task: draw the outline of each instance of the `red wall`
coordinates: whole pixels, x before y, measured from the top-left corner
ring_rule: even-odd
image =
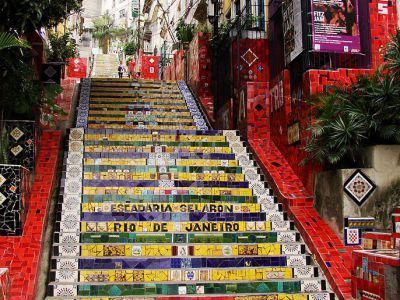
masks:
[[[238,90],[244,86],[248,82],[268,82],[268,75],[267,68],[269,64],[268,51],[268,39],[247,39],[240,39],[239,44],[239,48],[238,50],[236,39],[232,44],[232,52],[233,64],[232,71],[235,73],[232,75],[235,82],[235,86]],[[237,71],[239,69],[240,83],[237,82]],[[239,49],[239,56],[236,54]]]
[[[159,75],[159,66],[158,68],[159,60],[159,56],[150,55],[146,55],[144,54],[140,57],[141,63],[141,76],[139,76],[143,79],[151,79],[155,80],[158,79]]]
[[[290,75],[287,69],[270,81],[270,91],[271,95],[270,112],[270,134],[273,141],[288,161],[293,170],[299,177],[309,191],[313,191],[314,176],[316,172],[320,171],[322,167],[315,163],[308,163],[303,166],[299,165],[302,160],[306,157],[306,153],[302,150],[310,133],[306,130],[312,119],[312,112],[310,106],[305,103],[303,99],[292,99],[290,87]],[[347,85],[355,81],[358,75],[370,73],[373,69],[349,69],[327,70],[317,70],[313,69],[308,71],[303,74],[303,97],[306,98],[312,95],[326,91],[327,87],[339,84],[342,85]],[[388,8],[388,14],[378,14],[378,3],[388,3],[381,1],[373,0],[369,4],[370,10],[370,14],[372,62],[374,69],[383,62],[379,51],[389,40],[390,36],[395,33],[397,19],[395,9],[395,4]],[[296,122],[299,122],[300,133],[299,131],[300,140],[297,144],[288,145],[288,127]]]
[[[214,111],[212,87],[212,69],[211,54],[207,46],[207,43],[210,38],[210,34],[197,33],[190,44],[188,56],[189,71],[188,72],[188,83],[199,98],[202,105],[210,120],[213,121],[214,117]]]
[[[68,77],[77,78],[86,78],[87,76],[87,69],[88,65],[87,58],[69,58],[68,61],[67,71]]]

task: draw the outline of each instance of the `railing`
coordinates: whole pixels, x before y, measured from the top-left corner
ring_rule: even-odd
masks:
[[[266,18],[266,5],[264,4],[264,0],[247,0],[241,8],[237,11],[236,16],[233,21],[233,24],[231,32],[231,37],[234,37],[241,33],[246,35],[246,37],[257,39],[260,38],[266,38],[267,19]],[[251,33],[249,36],[249,31]]]
[[[37,151],[37,147],[39,142],[39,129],[36,125],[35,121],[27,120],[4,120],[7,137],[7,143],[5,147],[6,152],[2,154],[6,156],[5,160],[3,157],[3,162],[15,165],[21,165],[34,173],[35,167]]]

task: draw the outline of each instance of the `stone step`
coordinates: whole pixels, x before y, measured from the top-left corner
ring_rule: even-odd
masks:
[[[137,181],[154,181],[165,180],[188,181],[201,181],[230,182],[241,182],[245,181],[245,174],[225,174],[227,173],[216,174],[206,173],[208,174],[201,173],[197,173],[193,172],[189,173],[178,172],[170,173],[146,172],[147,173],[132,172],[128,172],[120,170],[122,171],[104,172],[84,172],[83,177],[84,180],[115,180],[122,181],[126,180]],[[88,153],[94,153],[93,151]],[[101,152],[95,152],[96,154]]]
[[[133,97],[137,97],[150,95],[151,94],[151,97],[156,98],[165,98],[182,99],[182,95],[179,93],[161,93],[163,92],[156,93],[147,93],[143,92],[139,93],[139,92],[132,89],[132,90],[121,91],[117,92],[109,91],[91,91],[90,94],[91,97],[97,97],[95,98],[106,97],[119,98],[123,97],[124,98],[128,96]]]
[[[196,136],[194,135],[211,136],[215,136],[222,135],[223,131],[217,130],[173,130],[169,129],[163,130],[158,130],[156,131],[148,129],[138,129],[134,130],[118,129],[95,129],[87,128],[83,131],[86,135],[91,134],[96,135],[108,135],[112,134],[125,135],[166,135],[172,135],[176,136],[187,135],[191,135]],[[227,140],[233,137],[231,137],[224,135]],[[236,142],[240,142],[240,137],[234,136],[239,140]]]
[[[99,116],[122,117],[128,117],[132,118],[137,117],[135,118],[141,117],[145,118],[154,117],[161,118],[159,117],[174,118],[189,118],[193,120],[192,116],[188,113],[184,111],[174,111],[176,112],[168,111],[164,111],[146,110],[144,111],[139,109],[135,110],[127,110],[95,109],[91,109],[88,114],[90,116]]]
[[[223,222],[219,221],[174,222],[170,221],[165,222],[147,221],[82,221],[79,223],[76,222],[77,217],[73,214],[67,212],[61,216],[61,221],[55,222],[55,230],[63,232],[75,232],[80,230],[80,232],[137,232],[162,232],[179,233],[202,232],[248,232],[276,232],[290,230],[294,230],[294,223],[291,221],[238,221]]]
[[[107,104],[112,107],[115,104],[123,104],[127,105],[138,104],[143,104],[143,105],[147,104],[151,105],[158,104],[164,104],[168,103],[178,105],[186,105],[186,104],[185,100],[181,99],[159,98],[143,98],[145,97],[137,98],[128,97],[126,98],[92,98],[91,101],[92,103],[101,104]],[[191,115],[188,111],[184,112],[188,115]]]
[[[54,244],[62,247],[72,245],[77,245],[81,242],[94,244],[99,243],[118,244],[122,243],[135,244],[155,244],[172,243],[179,244],[183,243],[196,244],[200,243],[227,244],[236,243],[240,244],[245,243],[249,244],[256,243],[281,243],[287,245],[297,244],[300,240],[300,236],[298,232],[292,230],[288,230],[284,232],[272,232],[256,233],[252,232],[232,233],[214,233],[210,232],[204,233],[181,233],[177,234],[167,233],[106,233],[102,232],[98,233],[66,233],[54,232]]]
[[[103,116],[88,116],[88,123],[101,123],[106,124],[110,123],[117,124],[124,124],[129,123],[134,124],[143,123],[152,125],[159,124],[167,125],[169,124],[173,125],[180,124],[194,124],[194,120],[190,117],[177,117],[175,118],[166,116],[162,117],[157,117],[145,115],[136,116],[132,115],[130,116],[128,115],[123,117]]]
[[[127,205],[114,205],[114,211],[102,211],[103,208],[108,209],[106,206],[111,207],[109,204],[100,206],[98,205],[87,204],[82,206],[81,221],[88,221],[92,222],[97,220],[102,221],[150,221],[167,222],[171,221],[180,222],[186,222],[191,221],[195,222],[206,221],[212,222],[225,221],[229,222],[250,221],[287,221],[287,216],[282,213],[276,212],[237,212],[233,213],[219,212],[177,212],[173,213],[169,212],[131,212],[127,211],[133,206]],[[62,212],[60,214],[59,222],[61,220]],[[118,213],[116,207],[120,207]],[[92,211],[96,209],[98,211]]]
[[[63,243],[63,245],[70,244],[76,244],[80,241],[83,243],[97,243],[120,244],[118,243],[149,244],[175,243],[179,244],[181,243],[196,244],[200,243],[227,244],[236,243],[240,244],[245,243],[249,244],[256,243],[282,243],[288,245],[297,244],[300,240],[300,236],[298,232],[289,230],[285,232],[274,232],[256,233],[252,232],[236,233],[187,233],[183,234],[161,233],[155,233],[151,234],[147,233],[82,233],[75,238],[71,239],[71,242],[65,241],[61,239],[59,234],[55,234],[54,237],[55,244]]]
[[[227,283],[248,281],[252,282],[274,280],[308,279],[319,278],[318,268],[309,266],[305,267],[252,267],[250,268],[242,266],[239,268],[206,268],[179,270],[171,268],[167,270],[159,268],[157,265],[155,269],[147,267],[143,269],[137,268],[133,268],[136,264],[130,264],[125,261],[112,261],[102,265],[109,268],[101,269],[98,268],[98,263],[93,261],[79,264],[84,268],[73,268],[76,264],[69,260],[61,260],[54,269],[50,271],[49,280],[56,283],[87,283],[100,282],[103,284],[109,284],[116,283],[120,284],[139,283],[172,283],[177,284],[182,283],[195,282],[199,280],[203,283]],[[124,262],[125,268],[121,267]],[[114,269],[117,264],[118,269]]]
[[[68,253],[63,251],[62,246],[79,247],[81,257],[133,257],[137,258],[142,257],[160,257],[164,258],[171,257],[187,257],[195,258],[197,257],[210,258],[249,257],[267,257],[272,256],[274,257],[306,254],[305,246],[301,244],[258,243],[246,244],[242,243],[236,244],[189,244],[179,243],[178,245],[172,244],[137,244],[133,245],[118,243],[106,244],[108,243],[101,244],[97,243],[93,244],[83,243],[85,244],[63,244],[61,245],[55,244],[53,248],[53,256],[68,256]],[[306,256],[301,258],[306,260]],[[305,260],[302,264],[306,264]]]
[[[240,294],[245,295],[271,293],[316,293],[326,290],[327,285],[325,280],[311,279],[304,279],[300,280],[296,279],[286,280],[277,280],[250,282],[244,280],[244,282],[226,283],[206,283],[198,282],[190,284],[169,284],[165,283],[161,284],[154,283],[120,284],[115,284],[105,285],[100,282],[86,283],[67,283],[63,284],[54,282],[49,283],[50,294],[66,293],[65,289],[70,289],[74,297],[75,291],[81,296],[117,296],[122,295],[126,296],[133,295],[159,296],[176,295],[216,295],[221,295]]]
[[[124,124],[91,124],[87,125],[91,128],[96,129],[122,129],[120,128],[127,129],[143,129],[145,128],[151,130],[164,130],[168,129],[183,130],[194,130],[197,128],[195,125],[191,126],[185,125],[148,125],[144,126],[143,124],[134,125]]]
[[[225,167],[219,166],[215,167],[207,166],[200,167],[196,166],[195,167],[187,166],[173,166],[169,167],[159,166],[116,166],[94,165],[86,165],[82,168],[84,172],[105,172],[110,173],[114,172],[121,173],[119,172],[138,174],[138,173],[149,172],[158,174],[161,173],[163,174],[168,173],[175,174],[182,173],[186,173],[203,174],[208,176],[207,174],[217,175],[218,174],[241,174],[243,170],[241,167]],[[100,146],[85,146],[85,148],[94,149],[98,151],[97,147],[102,147]],[[105,147],[108,151],[108,148],[114,146],[107,146]],[[117,146],[120,147],[126,147],[124,146]],[[134,147],[132,146],[125,146],[128,147]],[[86,151],[89,153],[91,151]]]
[[[139,140],[152,141],[166,141],[185,142],[189,141],[193,142],[197,141],[206,142],[228,142],[224,136],[212,135],[201,135],[179,134],[156,134],[152,133],[134,134],[136,135],[128,134],[109,133],[107,134],[96,134],[86,133],[85,136],[85,141],[95,140],[120,141],[135,141]]]
[[[184,195],[174,195],[170,194],[158,195],[154,194],[138,195],[119,195],[115,194],[101,195],[82,195],[82,199],[77,199],[83,203],[89,203],[122,202],[122,203],[129,202],[136,202],[141,201],[144,203],[205,203],[209,202],[214,203],[227,202],[235,204],[240,203],[257,203],[257,201],[263,205],[267,205],[276,204],[277,200],[275,196],[262,196],[264,197],[250,196],[214,195],[192,195],[188,194]],[[70,198],[74,198],[71,194]]]
[[[245,296],[241,296],[234,294],[220,294],[208,295],[206,299],[215,300],[249,300],[251,296],[256,297],[253,299],[278,300],[334,300],[336,296],[332,293],[326,292],[310,293],[292,293],[288,294],[282,293],[273,293],[253,294],[249,294]],[[114,296],[110,297],[104,296],[100,297],[92,296],[84,297],[86,296],[77,296],[73,297],[65,296],[59,297],[56,296],[52,297],[48,297],[45,299],[59,299],[73,300],[78,299],[103,300],[156,300],[161,298],[159,297],[155,298],[147,296],[143,297],[139,296],[132,296],[134,297],[126,296]],[[189,299],[193,298],[196,299],[196,295],[174,295],[172,299],[176,300],[183,299]],[[200,290],[202,291],[202,287]]]
[[[92,110],[108,108],[112,108],[114,110],[134,110],[139,108],[145,111],[148,110],[153,110],[166,109],[173,112],[173,110],[188,112],[187,108],[184,104],[178,105],[181,103],[171,104],[156,104],[152,105],[146,104],[127,104],[129,105],[116,103],[111,105],[109,104],[105,104],[91,103],[89,106],[91,111]]]

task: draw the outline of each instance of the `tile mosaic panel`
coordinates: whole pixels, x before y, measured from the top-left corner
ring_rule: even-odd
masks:
[[[360,170],[357,170],[347,179],[344,185],[344,190],[349,197],[359,206],[363,205],[365,201],[366,201],[376,188],[375,183],[366,175]]]
[[[184,81],[178,81],[178,86],[183,96],[186,101],[187,106],[195,122],[198,129],[201,130],[207,130],[208,128],[203,116],[199,109],[194,97]]]
[[[10,164],[21,165],[25,167],[31,171],[34,171],[35,167],[36,150],[36,146],[38,142],[38,130],[36,126],[34,121],[19,121],[5,120],[5,127],[9,136],[8,137],[8,161]]]
[[[28,207],[27,199],[29,195],[30,186],[29,186],[30,174],[28,170],[18,165],[0,165],[0,235],[21,235],[23,230],[24,222]]]
[[[79,102],[77,110],[77,115],[76,126],[77,128],[81,127],[85,128],[87,127],[87,123],[89,111],[89,107],[90,91],[91,80],[88,78],[82,78],[81,81],[81,88]]]

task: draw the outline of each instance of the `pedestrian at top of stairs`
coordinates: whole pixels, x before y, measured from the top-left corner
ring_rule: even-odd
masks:
[[[119,78],[122,78],[123,77],[123,73],[126,72],[126,69],[122,61],[120,61],[120,63],[118,67],[118,74]]]

